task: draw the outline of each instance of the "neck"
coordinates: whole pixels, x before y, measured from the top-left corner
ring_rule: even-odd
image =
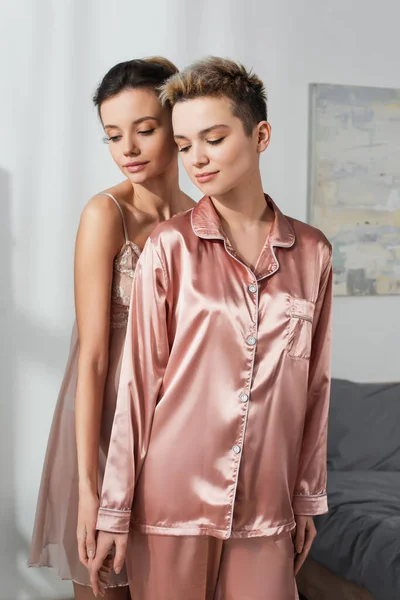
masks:
[[[223,225],[228,225],[230,229],[244,229],[273,219],[273,212],[266,202],[262,186],[261,176],[257,168],[257,172],[252,174],[247,180],[225,194],[218,196],[212,196],[211,199],[221,219]]]
[[[177,162],[174,166],[170,166],[165,172],[143,184],[132,184],[134,192],[132,196],[133,203],[137,209],[150,215],[160,220],[166,220],[170,218],[175,214],[187,208],[187,204],[186,197],[180,189],[179,184],[178,165]]]

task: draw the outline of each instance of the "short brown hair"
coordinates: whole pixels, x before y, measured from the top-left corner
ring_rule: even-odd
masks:
[[[246,134],[250,135],[258,122],[267,120],[267,96],[263,82],[255,74],[248,70],[242,65],[231,60],[211,56],[207,58],[197,61],[182,71],[171,76],[160,88],[161,93],[160,97],[162,102],[173,107],[176,103],[191,99],[208,96],[226,98],[230,100],[233,110],[233,114],[242,121]]]

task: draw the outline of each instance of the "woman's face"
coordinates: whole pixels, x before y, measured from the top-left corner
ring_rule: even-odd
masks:
[[[218,197],[225,194],[237,187],[246,184],[259,170],[259,155],[268,146],[270,135],[270,125],[266,122],[260,122],[254,129],[251,135],[246,134],[242,121],[233,114],[230,102],[227,98],[201,97],[178,102],[173,109],[173,125],[175,137],[185,169],[193,182],[205,195]]]
[[[102,102],[100,109],[100,114],[112,158],[124,175],[134,183],[139,184],[162,175],[176,158],[177,152],[173,136],[170,109],[162,107],[154,91],[146,89],[128,89]]]

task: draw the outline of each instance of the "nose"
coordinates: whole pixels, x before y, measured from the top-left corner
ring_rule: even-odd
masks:
[[[193,145],[192,150],[192,157],[191,155],[192,161],[192,165],[198,168],[199,168],[208,164],[209,160],[202,147],[201,146]]]
[[[124,147],[123,152],[124,152],[124,156],[128,157],[131,156],[138,156],[141,152],[139,147],[138,145],[132,137],[126,136],[124,143]]]

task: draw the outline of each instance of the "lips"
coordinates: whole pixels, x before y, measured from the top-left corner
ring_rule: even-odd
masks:
[[[199,183],[202,183],[210,181],[215,178],[218,174],[218,171],[214,172],[197,173],[195,176]]]
[[[137,172],[145,168],[149,161],[141,162],[133,161],[123,165],[125,169],[126,169],[130,172]]]

